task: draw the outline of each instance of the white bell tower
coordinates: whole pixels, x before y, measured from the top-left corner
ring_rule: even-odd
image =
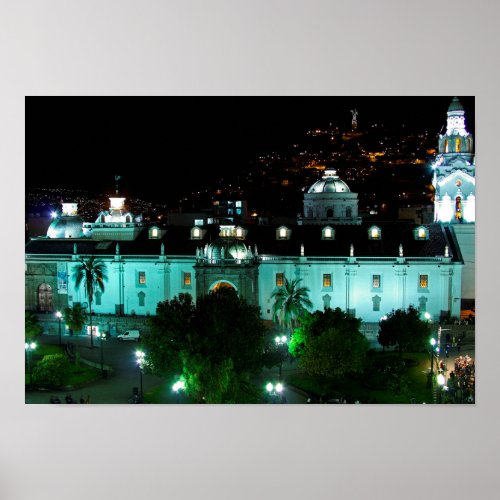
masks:
[[[433,183],[435,188],[434,217],[435,222],[458,224],[475,222],[475,163],[473,151],[473,136],[466,130],[465,121],[465,111],[458,98],[454,97],[447,113],[447,126],[446,133],[439,136],[438,155],[433,165],[434,172]]]

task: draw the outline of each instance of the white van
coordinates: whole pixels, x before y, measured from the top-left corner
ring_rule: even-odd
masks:
[[[129,330],[122,334],[118,334],[117,337],[118,340],[128,340],[139,341],[140,339],[140,331],[138,330]]]

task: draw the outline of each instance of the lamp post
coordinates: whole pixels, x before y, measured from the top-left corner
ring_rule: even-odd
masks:
[[[59,311],[56,312],[56,316],[58,319],[59,325],[59,346],[63,345],[62,344],[61,337],[61,327],[62,313]]]
[[[35,348],[36,350],[36,344],[35,342],[31,342],[29,343],[25,343],[25,350],[27,358],[28,367],[29,375],[29,381],[30,389],[32,386],[32,353]]]
[[[428,384],[429,387],[432,386],[433,376],[434,355],[434,351],[436,343],[436,339],[435,338],[431,338],[430,340],[431,348],[431,366],[429,379]]]
[[[103,353],[103,346],[104,334],[98,331],[97,330],[96,335],[99,339],[100,343],[100,358],[101,370],[101,374],[102,378],[105,378],[104,372]]]
[[[141,402],[143,399],[143,369],[145,361],[145,354],[142,350],[137,350],[136,353],[136,361],[139,367],[140,375],[140,392]]]
[[[437,376],[438,387],[439,385],[438,398],[438,402],[441,403],[442,401],[442,393],[443,387],[446,381],[446,380],[445,376],[441,373]]]
[[[283,346],[287,346],[287,338],[286,334],[281,336],[276,336],[275,339],[275,343],[280,354],[279,374],[279,378],[281,381],[282,373],[282,365],[284,356],[283,355]]]
[[[179,380],[173,384],[172,389],[176,394],[176,402],[179,403],[180,403],[180,391],[184,391],[185,389],[185,383],[183,380]]]

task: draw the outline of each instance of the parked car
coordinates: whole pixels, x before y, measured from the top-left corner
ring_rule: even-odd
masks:
[[[140,331],[138,330],[129,330],[125,332],[117,335],[117,339],[120,340],[127,340],[140,341]]]

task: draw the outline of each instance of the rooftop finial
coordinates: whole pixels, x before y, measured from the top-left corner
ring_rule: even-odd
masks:
[[[353,257],[354,255],[354,246],[352,243],[350,246],[350,256]]]
[[[161,249],[160,247],[161,252],[161,256],[164,256],[165,254],[165,249],[163,241],[161,244]]]
[[[403,246],[401,243],[399,246],[399,256],[402,257],[404,256],[403,247]]]
[[[118,182],[121,178],[121,176],[117,174],[115,175],[116,189],[116,195],[120,194],[119,193],[119,187]]]
[[[119,243],[116,243],[116,255],[119,255],[120,254]]]

